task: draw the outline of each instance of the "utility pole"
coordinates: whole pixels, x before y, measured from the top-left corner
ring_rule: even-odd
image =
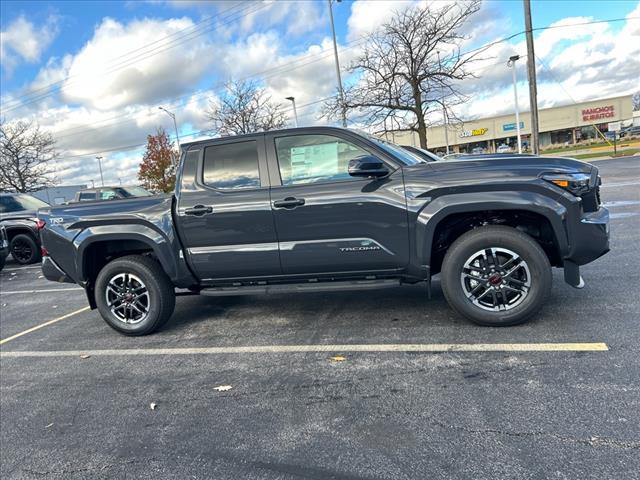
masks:
[[[295,121],[295,127],[298,127],[298,119],[297,112],[296,108],[295,97],[291,96],[287,97],[284,98],[292,102],[293,106],[294,117]]]
[[[331,27],[332,31],[334,52],[336,71],[337,77],[338,87],[342,109],[342,125],[345,129],[347,127],[346,114],[346,110],[344,104],[344,94],[340,70],[335,29],[333,14],[332,9],[332,0],[327,0],[330,18]]]
[[[517,91],[516,68],[516,62],[520,57],[519,55],[515,55],[510,57],[507,65],[512,68],[512,73],[514,93],[515,111],[516,124],[517,138],[518,154],[522,153],[521,141],[520,122],[519,113],[518,96]]]
[[[533,43],[532,23],[530,5],[530,0],[523,0],[527,50],[527,64],[529,89],[531,120],[531,145],[534,154],[539,154],[539,127],[537,101],[537,88],[535,64],[534,41]]]
[[[101,183],[104,188],[104,182],[102,169],[101,164],[101,162],[103,158],[102,156],[98,156],[94,157],[98,160],[100,174],[101,182]]]
[[[448,136],[448,120],[445,103],[445,94],[443,89],[441,101],[443,112],[444,133],[446,146],[446,153],[449,154],[450,152]],[[439,70],[442,71],[441,65],[440,54],[438,50],[437,53]]]

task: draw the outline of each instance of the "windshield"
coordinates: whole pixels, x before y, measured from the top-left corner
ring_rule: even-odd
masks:
[[[364,136],[398,160],[400,160],[403,164],[408,166],[423,163],[425,163],[425,161],[408,151],[399,146],[364,132],[357,132]]]
[[[4,195],[0,196],[0,213],[6,213],[30,210],[35,210],[49,206],[48,204],[32,196],[23,194],[17,194],[15,195]]]
[[[143,188],[136,186],[130,186],[126,187],[121,187],[117,190],[121,191],[123,197],[127,198],[130,197],[136,197],[151,196],[152,194]]]

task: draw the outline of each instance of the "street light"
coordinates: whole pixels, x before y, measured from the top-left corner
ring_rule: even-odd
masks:
[[[342,111],[342,127],[347,128],[346,111],[344,104],[344,94],[340,71],[340,68],[338,55],[336,35],[333,15],[332,8],[332,0],[327,0],[333,39],[334,54],[336,70],[338,86]],[[338,2],[341,0],[335,0]]]
[[[103,158],[102,156],[97,156],[95,157],[98,161],[100,173],[101,181],[102,186],[104,187],[104,182],[102,169],[101,162]]]
[[[515,113],[516,123],[517,137],[518,153],[521,154],[522,152],[521,140],[520,125],[519,115],[518,96],[517,91],[516,68],[516,61],[520,59],[520,55],[512,55],[507,63],[508,67],[512,68],[513,87],[514,91]]]
[[[175,130],[176,138],[176,143],[179,151],[180,147],[180,144],[179,137],[176,120],[175,114],[161,106],[158,107],[158,108],[168,114],[173,120]]]
[[[295,121],[295,126],[298,127],[298,119],[295,101],[295,97],[291,96],[287,97],[284,98],[292,102],[293,106],[294,117]]]

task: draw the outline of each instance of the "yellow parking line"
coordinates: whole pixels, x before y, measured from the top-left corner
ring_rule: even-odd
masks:
[[[91,308],[88,306],[64,315],[31,328],[4,339],[0,340],[0,346],[10,341],[45,327],[83,312],[88,310]]]
[[[61,357],[78,356],[84,354],[94,356],[138,356],[173,355],[221,354],[254,353],[320,353],[383,352],[528,352],[591,351],[608,351],[607,343],[597,342],[595,343],[511,343],[481,344],[388,344],[288,345],[245,346],[212,347],[130,349],[39,351],[20,351],[0,352],[0,358],[9,357]]]

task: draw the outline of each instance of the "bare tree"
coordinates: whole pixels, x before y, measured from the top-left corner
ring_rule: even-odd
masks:
[[[396,12],[390,20],[368,36],[363,52],[349,67],[350,72],[359,72],[361,76],[358,82],[345,90],[344,105],[338,96],[324,106],[324,115],[333,118],[340,117],[343,108],[348,112],[360,114],[363,122],[383,131],[406,130],[417,132],[422,149],[427,147],[427,114],[436,108],[441,109],[444,98],[448,107],[466,101],[458,86],[460,81],[473,75],[469,70],[470,63],[477,59],[479,51],[469,55],[462,55],[459,47],[465,38],[461,31],[467,20],[481,8],[478,0],[467,2],[454,2],[445,5],[433,2]]]
[[[287,124],[287,116],[283,113],[280,105],[272,102],[270,97],[263,88],[259,88],[255,83],[248,81],[232,81],[226,85],[225,92],[217,102],[212,102],[206,113],[208,118],[213,124],[213,131],[222,136],[236,135],[276,129],[281,128]]]
[[[24,193],[37,190],[53,184],[54,161],[58,156],[55,146],[55,141],[50,133],[41,132],[39,125],[33,121],[26,122],[22,121],[8,123],[6,122],[0,123],[0,189]]]

